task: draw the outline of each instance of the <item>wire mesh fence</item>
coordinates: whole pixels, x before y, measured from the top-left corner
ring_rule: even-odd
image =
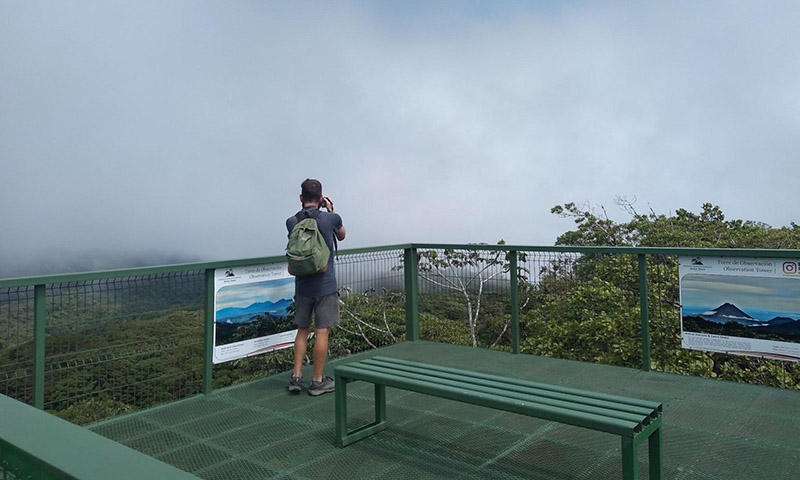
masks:
[[[646,332],[643,332],[639,254],[626,253],[519,250],[517,254],[518,297],[521,353],[638,368],[648,365],[653,370],[786,388],[800,388],[800,368],[794,363],[762,357],[750,357],[686,349],[681,344],[682,325],[677,255],[649,254],[645,257],[647,304]],[[472,246],[463,249],[431,248],[419,250],[419,283],[420,327],[422,339],[492,348],[508,348],[510,341],[510,251]]]
[[[32,391],[33,363],[33,339],[34,311],[33,304],[34,286],[0,288],[0,393],[28,404],[32,404],[33,395]]]
[[[635,367],[641,365],[641,344],[638,290],[637,260],[635,255],[583,254],[563,252],[525,252],[526,257],[524,263],[528,278],[521,283],[521,321],[522,327],[521,352],[538,355]]]
[[[164,274],[106,279],[48,285],[46,298],[45,389],[44,408],[77,423],[83,423],[131,410],[145,408],[197,394],[202,386],[202,369],[204,276],[202,270]]]
[[[510,255],[503,251],[481,250],[478,246],[474,249],[431,248],[418,250],[419,311],[420,339],[467,345],[510,349],[511,296],[510,291]]]
[[[340,328],[334,329],[331,344],[332,358],[392,344],[402,340],[405,334],[405,305],[403,259],[403,250],[389,250],[337,256],[336,269],[340,299]]]

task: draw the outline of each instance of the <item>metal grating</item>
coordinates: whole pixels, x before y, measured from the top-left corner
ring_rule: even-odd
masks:
[[[92,425],[90,429],[206,479],[282,478],[287,479],[404,479],[408,478],[577,479],[620,478],[620,437],[394,389],[387,389],[389,429],[340,450],[333,445],[333,396],[287,395],[285,373]],[[662,401],[664,405],[664,445],[666,478],[719,480],[796,479],[800,473],[800,422],[794,415],[800,408],[800,392],[600,365],[425,342],[404,342],[378,350],[379,354],[593,390]],[[350,419],[353,424],[372,418],[371,386],[355,383],[350,388]],[[640,478],[647,478],[647,442],[639,448]],[[371,352],[337,361],[344,362],[375,354]]]

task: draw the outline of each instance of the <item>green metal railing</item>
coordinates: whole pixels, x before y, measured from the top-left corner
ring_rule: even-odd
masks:
[[[186,480],[199,478],[97,434],[0,394],[0,480],[56,480],[75,479],[90,480],[123,479],[136,480],[144,478]]]
[[[635,296],[638,306],[640,337],[640,368],[648,372],[651,368],[651,310],[654,300],[650,286],[654,277],[670,284],[673,291],[677,292],[677,256],[780,258],[800,259],[800,250],[752,249],[713,249],[634,247],[588,247],[566,246],[540,247],[503,245],[443,244],[412,244],[406,251],[408,255],[419,259],[422,266],[434,251],[436,259],[445,259],[438,272],[431,269],[427,272],[436,278],[426,278],[426,273],[410,273],[417,281],[428,285],[419,288],[421,292],[430,294],[447,290],[441,285],[449,280],[454,284],[471,282],[473,291],[481,281],[486,281],[494,293],[501,291],[509,296],[509,349],[515,353],[519,353],[521,336],[519,322],[522,292],[520,285],[544,288],[545,277],[572,282],[586,281],[574,273],[582,258],[611,257],[632,268],[622,292]],[[680,333],[680,321],[677,315],[677,295],[670,300],[675,304],[670,314],[673,318],[672,333]],[[413,295],[408,298],[409,317],[414,317],[419,306]],[[663,297],[656,304],[658,313],[664,316]],[[469,255],[477,253],[482,260],[469,263]],[[466,299],[470,292],[457,292]]]
[[[119,413],[130,407],[142,408],[213,390],[215,373],[227,368],[224,381],[236,382],[230,367],[212,365],[213,272],[215,268],[281,262],[282,256],[260,258],[0,280],[0,392],[46,410],[62,411],[98,396],[105,396],[109,413]],[[377,295],[391,291],[403,297],[405,324],[400,332],[406,340],[438,339],[437,319],[429,323],[432,307],[442,311],[442,293],[452,295],[452,320],[462,323],[462,342],[507,349],[515,354],[525,350],[520,343],[537,333],[521,331],[520,315],[529,315],[536,289],[557,291],[559,282],[584,282],[574,274],[582,258],[605,256],[619,259],[620,265],[636,265],[622,293],[639,304],[640,363],[643,370],[651,369],[651,308],[664,317],[663,299],[655,300],[649,286],[654,278],[674,276],[665,282],[678,285],[674,257],[684,255],[800,258],[798,250],[706,249],[610,247],[547,247],[458,244],[407,244],[383,247],[339,251],[337,267],[343,296]],[[366,308],[354,301],[344,316],[354,322],[347,332],[363,338],[370,349],[397,340],[398,332],[389,322],[371,325],[359,308]],[[506,306],[503,311],[488,311],[490,297]],[[674,318],[665,329],[675,333]],[[495,341],[475,341],[478,334]],[[464,325],[463,319],[473,318],[473,325]],[[124,332],[113,328],[116,324],[125,326]],[[385,299],[383,317],[388,317]],[[666,267],[664,258],[674,260]]]
[[[781,250],[480,245],[470,244],[408,244],[371,248],[338,251],[337,272],[342,298],[342,325],[331,338],[332,357],[402,341],[433,340],[504,349],[514,353],[538,353],[541,329],[565,323],[564,307],[586,318],[626,315],[621,332],[599,328],[584,342],[567,343],[560,355],[570,358],[601,343],[614,350],[619,343],[637,344],[636,359],[585,356],[593,361],[666,370],[665,344],[679,338],[680,328],[677,300],[677,256],[714,256],[800,259],[800,250]],[[290,360],[265,356],[219,365],[212,365],[214,269],[283,262],[284,256],[0,280],[0,394],[55,413],[76,423],[84,423],[202,393],[262,374],[289,369]],[[586,304],[578,292],[607,292]]]
[[[0,356],[0,392],[43,409],[60,411],[103,393],[120,403],[108,403],[108,409],[125,408],[122,404],[142,408],[212,390],[215,368],[211,363],[214,268],[282,262],[282,256],[251,259],[0,280]],[[649,275],[671,275],[677,285],[675,262],[668,268],[654,271],[655,259],[689,255],[800,258],[800,251],[788,250],[712,249],[608,247],[545,247],[457,244],[411,244],[340,251],[336,262],[343,295],[373,295],[390,290],[405,296],[404,338],[414,340],[432,336],[421,332],[420,315],[427,316],[431,297],[448,292],[467,301],[453,312],[475,321],[464,330],[475,340],[475,329],[496,329],[490,334],[499,340],[494,345],[518,354],[522,337],[533,333],[520,331],[520,311],[531,308],[531,286],[544,287],[542,282],[558,278],[564,281],[579,281],[572,271],[584,256],[612,256],[638,266],[631,274],[630,285],[638,284],[637,295],[640,313],[641,369],[651,369],[650,303],[653,292],[648,292]],[[365,332],[380,329],[362,320],[357,309],[346,313],[356,321],[350,333],[363,336],[371,348],[397,339],[387,323],[385,340],[373,341]],[[508,306],[504,312],[487,312],[487,301],[480,305],[476,292],[499,299]],[[142,334],[136,338],[118,338],[123,333],[108,326],[123,325]],[[125,370],[133,362],[150,366]],[[498,324],[490,327],[483,324],[484,318]],[[81,384],[75,377],[93,377]],[[163,333],[167,323],[172,327],[172,333]],[[423,330],[432,326],[422,321]]]
[[[284,262],[284,256],[259,258],[0,280],[0,393],[41,409],[50,410],[76,423],[87,423],[114,415],[133,409],[140,409],[202,393],[275,370],[276,363],[256,357],[228,364],[212,365],[214,272],[216,268]],[[372,295],[391,290],[403,294],[403,271],[395,269],[402,254],[402,247],[341,250],[337,257],[337,272],[343,296]],[[351,311],[349,317],[355,323],[354,329],[369,327],[358,311]],[[373,348],[398,340],[392,331],[385,338],[371,339]]]

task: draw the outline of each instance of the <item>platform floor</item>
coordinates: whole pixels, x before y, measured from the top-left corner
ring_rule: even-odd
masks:
[[[334,447],[334,396],[287,395],[287,374],[282,374],[88,426],[91,430],[206,479],[454,479],[621,479],[620,437],[394,389],[387,389],[389,429],[345,448]],[[763,480],[800,479],[800,392],[660,373],[427,342],[403,342],[392,346],[335,361],[326,366],[332,373],[333,365],[377,354],[662,402],[664,406],[664,448],[666,479]],[[354,425],[369,422],[373,415],[372,388],[359,382],[348,386],[350,419]],[[647,479],[647,442],[639,448],[640,478]]]

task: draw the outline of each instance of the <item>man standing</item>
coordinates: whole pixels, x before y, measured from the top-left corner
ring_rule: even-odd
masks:
[[[298,329],[294,346],[294,368],[288,386],[289,393],[297,394],[302,390],[302,365],[306,352],[313,312],[315,327],[315,341],[313,349],[313,377],[310,383],[309,394],[315,396],[334,391],[335,381],[322,373],[327,354],[328,346],[329,328],[339,323],[339,303],[334,265],[334,235],[339,241],[344,240],[346,232],[340,216],[334,212],[333,203],[330,198],[322,195],[322,184],[316,179],[306,179],[301,185],[300,199],[303,209],[297,214],[287,219],[286,224],[289,234],[300,220],[319,214],[316,218],[318,228],[331,252],[326,270],[312,275],[295,277],[295,319]],[[318,211],[323,205],[328,212]]]

